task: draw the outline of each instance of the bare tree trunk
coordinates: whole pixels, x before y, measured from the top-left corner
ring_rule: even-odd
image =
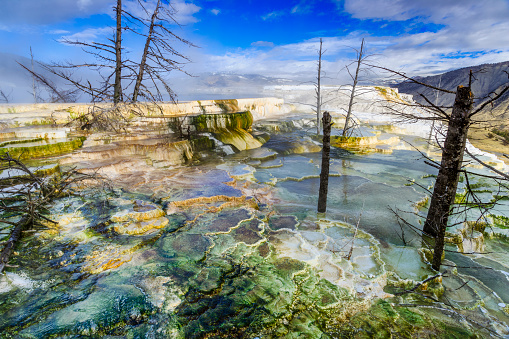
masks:
[[[355,75],[353,81],[352,89],[349,102],[348,109],[343,130],[342,136],[346,136],[346,134],[349,128],[349,122],[351,118],[352,107],[353,107],[355,95],[355,91],[358,81],[359,72],[360,70],[363,59],[363,54],[364,38],[361,43],[361,47],[359,53],[358,52],[357,65]]]
[[[122,65],[121,50],[122,18],[122,0],[117,0],[117,4],[115,9],[116,11],[116,28],[115,49],[116,61],[115,74],[114,93],[113,100],[114,104],[118,104],[121,100],[121,93],[122,89],[121,84],[121,75]]]
[[[151,17],[151,21],[143,53],[139,67],[139,70],[133,93],[132,101],[137,102],[139,91],[143,78],[148,53],[154,31],[155,23],[157,16],[159,12],[160,4],[160,0],[158,0],[154,11]]]
[[[331,125],[332,127],[331,118],[329,112],[325,111],[322,118],[323,122],[323,137],[322,156],[322,160],[320,178],[320,182],[318,204],[318,212],[322,213],[326,211],[327,202],[328,186],[329,173],[330,153],[330,143]]]
[[[323,53],[322,50],[322,38],[320,38],[319,58],[318,63],[318,70],[317,81],[316,94],[317,102],[316,106],[317,120],[317,135],[321,134],[320,133],[321,125],[320,127],[321,115],[321,62]]]
[[[459,175],[463,159],[473,102],[473,95],[469,87],[458,86],[455,101],[449,123],[443,151],[440,169],[435,185],[423,231],[429,235],[435,237],[435,244],[432,267],[438,271],[441,265],[441,261],[444,245],[444,239],[450,212],[456,193]]]
[[[18,222],[6,243],[0,255],[0,273],[3,271],[8,262],[10,257],[14,250],[16,244],[21,237],[23,231],[27,229],[31,226],[33,222],[33,218],[31,214],[27,214]]]
[[[31,63],[32,79],[32,87],[33,93],[34,103],[37,103],[36,84],[35,74],[34,69],[34,59],[31,45],[30,48]]]

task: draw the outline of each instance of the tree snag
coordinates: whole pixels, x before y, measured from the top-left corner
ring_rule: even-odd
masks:
[[[139,67],[138,75],[137,76],[135,86],[133,92],[133,96],[132,101],[137,102],[141,84],[143,79],[144,73],[146,66],[147,56],[149,52],[149,48],[151,44],[153,35],[154,33],[154,29],[161,4],[160,0],[158,0],[155,8],[153,13],[151,17],[149,29],[143,53]]]
[[[354,104],[355,92],[358,81],[359,76],[359,72],[361,68],[362,63],[364,60],[364,39],[362,39],[361,46],[360,50],[358,51],[357,64],[355,75],[353,78],[353,83],[349,102],[348,109],[342,134],[342,136],[346,136],[348,131],[351,127],[349,126],[349,122],[350,122],[353,104]]]
[[[440,269],[441,261],[444,245],[444,239],[452,204],[454,203],[459,177],[459,173],[461,169],[473,104],[473,96],[470,87],[458,86],[456,96],[451,116],[449,120],[447,133],[443,149],[441,164],[431,199],[426,221],[423,230],[426,234],[435,237],[435,243],[432,267],[437,271]]]
[[[330,142],[331,126],[332,126],[330,113],[326,111],[323,114],[322,122],[323,124],[323,137],[322,156],[322,160],[320,178],[320,182],[318,204],[318,212],[322,213],[326,211],[328,188],[329,171],[330,155]]]
[[[321,107],[322,100],[321,93],[321,80],[322,56],[324,52],[322,50],[322,38],[320,38],[320,46],[318,54],[319,58],[318,61],[318,71],[316,89],[315,88],[317,102],[316,106],[317,122],[317,135],[321,134],[320,133],[320,129]]]
[[[115,50],[115,61],[116,65],[115,70],[115,77],[114,90],[113,101],[115,105],[119,103],[122,99],[122,89],[121,80],[122,62],[121,51],[122,47],[121,45],[122,37],[121,39],[122,29],[122,0],[117,0],[117,4],[115,8],[116,14],[116,27]]]

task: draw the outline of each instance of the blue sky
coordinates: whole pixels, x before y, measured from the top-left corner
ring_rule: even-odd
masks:
[[[368,51],[373,54],[372,61],[381,65],[416,75],[432,74],[465,66],[505,61],[509,60],[509,0],[289,0],[285,1],[247,0],[172,0],[173,7],[178,11],[176,18],[182,26],[174,28],[175,32],[196,44],[200,48],[179,47],[193,61],[185,67],[190,73],[199,74],[206,72],[228,72],[300,79],[306,79],[316,72],[316,57],[319,37],[324,38],[325,57],[324,68],[337,83],[345,82],[344,66],[356,55],[351,47],[358,47],[362,38],[366,39]],[[114,0],[0,0],[0,52],[28,57],[31,45],[37,59],[44,61],[72,60],[84,58],[79,48],[64,45],[58,41],[62,37],[101,41],[111,36]],[[132,37],[126,36],[130,52],[136,54],[143,47]],[[124,0],[126,7],[135,8],[132,0]]]

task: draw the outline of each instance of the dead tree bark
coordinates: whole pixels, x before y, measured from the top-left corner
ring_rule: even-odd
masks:
[[[122,63],[121,51],[122,27],[122,0],[117,0],[117,4],[115,9],[116,13],[116,29],[115,48],[116,64],[115,71],[115,75],[114,92],[113,101],[115,105],[121,101],[122,91],[121,79]]]
[[[5,93],[4,93],[2,89],[0,89],[0,102],[2,102],[9,103],[10,99],[9,100],[9,95]],[[12,94],[12,91],[11,92]]]
[[[21,220],[17,224],[12,232],[3,249],[0,255],[0,273],[3,271],[9,260],[11,255],[13,252],[16,244],[21,237],[22,232],[30,228],[33,223],[32,215],[26,214],[28,215],[23,216]]]
[[[435,237],[435,243],[432,267],[438,271],[441,265],[441,261],[444,245],[444,238],[451,209],[456,193],[458,181],[463,159],[473,103],[473,96],[470,87],[466,87],[458,86],[455,101],[450,119],[449,119],[447,135],[444,144],[440,169],[436,181],[423,231],[429,235]]]
[[[318,65],[318,73],[317,78],[316,93],[317,105],[316,103],[317,124],[317,135],[321,134],[320,133],[321,125],[320,127],[321,109],[321,101],[322,103],[321,94],[321,78],[322,54],[323,56],[322,47],[322,38],[320,38],[320,46],[318,56],[319,54]]]
[[[318,212],[322,213],[326,211],[327,202],[328,186],[329,173],[330,155],[330,142],[331,126],[332,126],[330,114],[326,111],[325,111],[322,118],[323,126],[323,136],[322,157],[322,161],[320,177],[320,182],[318,204]]]
[[[152,41],[152,37],[154,32],[155,24],[156,19],[159,12],[160,5],[162,1],[158,0],[155,8],[151,18],[149,29],[144,49],[139,68],[135,85],[133,92],[133,96],[132,101],[137,103],[138,96],[143,78],[146,65],[146,62],[149,50],[150,45]]]
[[[359,51],[357,61],[357,65],[355,75],[353,78],[353,83],[349,102],[348,109],[342,134],[342,136],[346,136],[347,131],[350,129],[349,124],[349,122],[351,118],[352,108],[354,103],[355,93],[356,87],[358,82],[359,74],[363,60],[364,38],[361,43],[361,47]]]
[[[32,78],[32,91],[33,93],[34,103],[37,103],[36,83],[34,68],[34,59],[31,45],[30,47],[31,64]],[[0,271],[1,273],[1,269]]]
[[[49,96],[47,99],[39,98],[35,103],[38,101],[61,102],[63,103],[76,102],[79,89],[64,90],[59,88],[50,78],[46,76],[41,73],[37,73],[22,64],[17,62],[23,69],[30,73],[33,78],[37,84],[41,85],[47,92]],[[44,64],[39,63],[40,66],[44,67]]]

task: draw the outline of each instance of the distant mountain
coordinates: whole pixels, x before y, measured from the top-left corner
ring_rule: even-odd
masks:
[[[298,82],[288,79],[269,77],[257,74],[242,74],[222,72],[215,73],[208,73],[194,74],[193,77],[181,77],[172,81],[176,84],[175,90],[178,94],[179,100],[194,100],[217,99],[231,99],[251,97],[260,97],[268,95],[264,91],[265,86],[284,85],[290,85]]]
[[[493,64],[486,64],[458,69],[438,75],[425,77],[419,77],[415,79],[423,83],[453,91],[460,85],[467,86],[469,81],[469,75],[471,69],[475,78],[472,84],[472,91],[476,97],[475,104],[478,105],[483,103],[491,93],[498,92],[509,83],[509,79],[508,75],[509,69],[509,61]],[[392,86],[398,88],[399,92],[404,93],[412,94],[417,102],[426,103],[421,96],[421,93],[428,98],[431,102],[436,103],[440,106],[452,106],[454,102],[454,94],[438,93],[434,90],[411,82],[403,82]],[[497,102],[494,107],[497,113],[503,113],[503,117],[509,117],[509,93],[505,93]]]

